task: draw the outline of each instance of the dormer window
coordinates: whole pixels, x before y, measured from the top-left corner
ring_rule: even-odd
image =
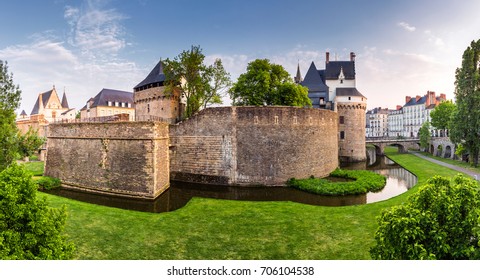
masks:
[[[339,79],[341,84],[343,84],[343,80],[345,79],[345,76],[343,72],[343,67],[341,67],[339,77],[338,75],[338,79]]]
[[[108,101],[108,106],[112,106],[112,102],[110,101]]]

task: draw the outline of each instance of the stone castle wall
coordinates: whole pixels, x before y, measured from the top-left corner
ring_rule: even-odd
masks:
[[[337,113],[326,110],[311,109],[288,107],[221,107],[205,109],[186,122],[170,126],[170,138],[171,176],[173,180],[228,184],[251,185],[259,184],[266,185],[283,185],[291,177],[302,178],[312,175],[319,177],[326,176],[338,166],[338,142],[337,133],[338,121]]]
[[[183,107],[184,105],[179,102],[180,98],[180,92],[176,91],[173,95],[165,94],[164,89],[166,88],[163,86],[156,86],[158,87],[153,87],[143,90],[134,92],[134,98],[135,108],[136,114],[140,120],[148,116],[155,116],[167,120],[172,120],[172,124],[176,120],[180,118],[183,112]]]
[[[144,122],[120,122],[118,123],[79,123],[51,124],[49,128],[48,145],[48,151],[45,168],[45,175],[59,178],[63,184],[73,188],[79,188],[96,192],[105,192],[131,196],[136,196],[148,198],[154,198],[160,194],[169,187],[168,125],[164,123]]]

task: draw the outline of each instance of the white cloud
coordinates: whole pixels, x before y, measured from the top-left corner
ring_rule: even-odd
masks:
[[[425,30],[424,33],[425,33],[427,37],[429,42],[440,48],[442,48],[446,45],[445,44],[442,38],[435,36],[431,30]]]
[[[413,32],[416,30],[416,27],[409,24],[409,23],[404,22],[401,22],[397,23],[397,26],[399,26],[406,30],[406,31]]]

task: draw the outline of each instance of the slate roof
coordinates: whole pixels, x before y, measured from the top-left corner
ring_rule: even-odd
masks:
[[[412,97],[410,101],[405,104],[404,107],[410,106],[423,104],[426,103],[426,99],[427,99],[426,95],[422,97],[421,97],[417,102],[416,97]]]
[[[350,79],[355,79],[355,62],[353,61],[331,61],[327,63],[326,64],[325,75],[325,79],[329,79],[327,80],[334,79],[338,79],[341,69],[343,69],[343,74],[344,72],[345,79],[349,80]]]
[[[166,77],[163,70],[163,64],[161,60],[157,63],[157,64],[151,71],[145,79],[136,86],[133,88],[136,90],[141,87],[146,86],[152,84],[158,83],[162,86],[166,79]]]
[[[27,115],[25,111],[26,110],[22,110],[21,114],[19,115],[22,116],[26,116]]]
[[[89,107],[91,108],[101,106],[108,106],[108,102],[110,101],[114,103],[115,102],[119,102],[128,103],[132,104],[132,108],[134,103],[133,97],[133,93],[124,91],[109,89],[105,89],[104,87],[93,99],[93,104]],[[82,109],[86,109],[86,105]]]
[[[365,98],[356,88],[337,88],[336,91],[336,95],[339,96],[357,96]]]
[[[44,107],[46,103],[47,103],[53,91],[53,89],[46,92],[42,93],[42,101]],[[36,102],[32,110],[30,115],[34,115],[39,114],[39,98],[37,98]]]
[[[67,99],[66,94],[64,91],[61,103],[62,108],[69,108],[69,107]]]
[[[73,108],[71,109],[70,109],[62,113],[61,114],[61,115],[65,115],[70,112],[76,109]]]
[[[305,76],[304,80],[300,84],[307,87],[309,90],[309,92],[328,92],[328,85],[327,87],[322,76],[325,72],[323,70],[319,71],[317,69],[314,63],[315,62],[312,62]]]

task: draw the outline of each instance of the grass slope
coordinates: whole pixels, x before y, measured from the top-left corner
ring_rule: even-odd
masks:
[[[174,212],[156,214],[131,211],[94,205],[45,194],[39,194],[48,197],[49,204],[55,207],[66,205],[68,213],[66,232],[76,245],[77,249],[76,258],[83,259],[250,259],[370,259],[369,250],[374,241],[373,235],[377,227],[376,218],[384,208],[402,203],[411,192],[416,192],[417,186],[408,192],[386,201],[366,205],[339,207],[326,207],[306,205],[290,202],[255,202],[235,201],[195,198],[186,206]],[[421,184],[434,175],[454,176],[457,172],[437,165],[408,154],[397,154],[390,151],[388,156],[417,175]]]

